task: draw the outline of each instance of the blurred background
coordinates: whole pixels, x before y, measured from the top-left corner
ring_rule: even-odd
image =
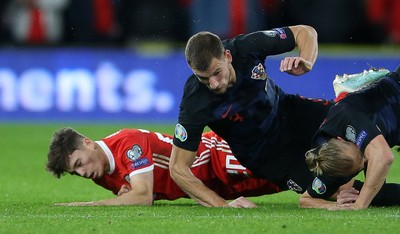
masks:
[[[394,0],[184,0],[2,0],[0,11],[0,121],[48,121],[53,120],[70,121],[176,121],[183,85],[190,72],[184,59],[183,50],[186,40],[194,33],[204,30],[211,31],[224,38],[243,33],[291,25],[304,24],[313,26],[318,32],[320,47],[319,58],[312,72],[303,77],[293,77],[280,73],[278,68],[281,55],[267,58],[267,73],[286,91],[312,97],[333,98],[332,82],[336,74],[360,72],[371,67],[385,67],[392,70],[400,63],[399,49],[400,41],[400,1]]]

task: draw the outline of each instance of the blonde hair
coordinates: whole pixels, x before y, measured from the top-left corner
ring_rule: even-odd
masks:
[[[324,175],[341,177],[348,176],[352,173],[355,163],[354,159],[349,154],[349,147],[354,146],[354,144],[350,142],[333,138],[332,139],[318,147],[314,149],[307,151],[305,155],[307,164],[311,172],[312,172],[318,176],[324,174]]]

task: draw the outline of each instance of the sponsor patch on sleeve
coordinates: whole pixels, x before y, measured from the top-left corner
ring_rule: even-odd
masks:
[[[287,37],[285,30],[281,28],[277,28],[273,30],[276,30],[278,33],[280,38],[282,39],[286,39]]]
[[[358,148],[361,148],[361,146],[365,140],[368,135],[369,134],[365,131],[363,129],[357,137],[356,146],[357,144]]]
[[[316,177],[313,182],[312,185],[312,189],[318,194],[324,194],[326,191],[326,185],[317,177]]]
[[[131,168],[134,169],[138,169],[138,168],[147,166],[149,164],[149,160],[146,158],[141,158],[143,159],[139,159],[135,161],[131,164]]]

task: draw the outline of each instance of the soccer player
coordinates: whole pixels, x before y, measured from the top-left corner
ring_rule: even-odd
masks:
[[[306,153],[307,162],[311,171],[317,175],[309,189],[301,196],[300,207],[322,207],[330,209],[366,209],[376,196],[382,196],[378,192],[383,186],[394,156],[391,148],[400,144],[400,65],[395,72],[391,72],[375,83],[354,93],[349,94],[330,109],[326,119],[317,132],[313,140],[313,149]],[[348,196],[342,199],[342,204],[333,204],[328,202],[316,204],[315,199],[326,199],[336,192],[339,187],[347,182],[362,170],[365,170],[365,182],[363,188],[349,190]],[[389,191],[384,199],[388,202],[398,203],[400,199],[399,192],[399,185],[393,184],[386,187]]]
[[[318,55],[317,33],[311,26],[297,25],[246,34],[222,41],[215,34],[208,32],[201,32],[194,35],[188,40],[185,50],[186,60],[193,73],[186,82],[180,106],[179,118],[175,130],[172,153],[170,160],[170,172],[173,179],[188,195],[202,205],[221,207],[228,205],[226,201],[212,191],[190,172],[190,167],[193,163],[203,130],[207,126],[228,142],[233,153],[243,166],[250,169],[257,177],[264,178],[274,183],[282,190],[292,190],[298,193],[304,193],[313,177],[307,166],[304,157],[313,135],[323,120],[333,102],[316,99],[308,99],[295,95],[287,94],[277,86],[267,74],[267,70],[264,64],[267,56],[290,52],[297,46],[299,54],[292,57],[284,57],[280,65],[280,70],[296,76],[306,73],[312,69]]]
[[[172,136],[140,129],[124,129],[110,135],[99,141],[94,141],[70,128],[64,128],[54,133],[48,154],[47,170],[53,173],[58,178],[67,173],[91,179],[97,184],[111,191],[119,196],[100,201],[86,202],[61,203],[57,205],[74,206],[117,205],[152,205],[153,201],[162,199],[173,200],[187,196],[174,182],[170,177],[168,168],[172,145]],[[226,142],[212,132],[204,133],[191,169],[191,173],[196,176],[207,186],[214,190],[222,197],[226,199],[239,198],[227,203],[231,207],[254,207],[257,205],[241,196],[257,196],[280,192],[279,188],[266,180],[254,178],[251,172],[238,163]]]

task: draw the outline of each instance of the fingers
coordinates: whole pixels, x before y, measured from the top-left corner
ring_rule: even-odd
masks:
[[[281,62],[280,66],[280,70],[283,72],[289,71],[293,69],[293,68],[297,68],[299,63],[299,57],[285,57]]]
[[[353,188],[349,188],[351,189],[347,189],[341,190],[338,196],[339,197],[351,196],[358,195],[359,193],[359,191]]]
[[[236,208],[255,208],[257,207],[256,204],[249,200],[243,197],[240,197],[229,203],[228,204],[229,207]]]
[[[351,204],[355,202],[358,198],[359,194],[359,191],[353,188],[349,189],[347,189],[340,191],[339,195],[337,197],[337,203],[338,205]]]
[[[117,194],[119,196],[130,191],[132,189],[130,187],[124,184],[124,186],[123,184]]]
[[[303,58],[299,57],[286,57],[281,61],[280,66],[280,71],[295,75],[300,75],[305,73],[311,70],[312,68],[312,63],[308,61]]]

